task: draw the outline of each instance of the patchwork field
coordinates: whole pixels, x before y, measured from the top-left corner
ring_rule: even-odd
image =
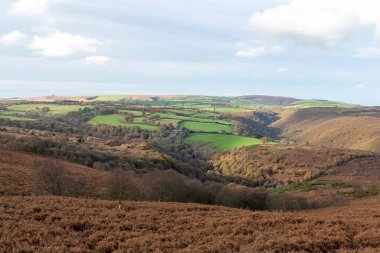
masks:
[[[129,123],[125,121],[125,116],[120,114],[113,114],[111,115],[99,115],[88,121],[89,124],[94,125],[100,125],[102,124],[114,126],[137,127],[148,130],[149,131],[155,131],[157,128],[157,126],[139,123]]]
[[[253,110],[249,109],[240,107],[210,107],[210,105],[208,104],[199,104],[197,105],[192,105],[187,107],[193,109],[198,109],[212,112],[217,113],[236,113],[249,112]]]
[[[190,130],[195,132],[199,132],[218,133],[232,133],[233,129],[233,127],[229,125],[225,125],[216,123],[209,123],[197,122],[189,121],[185,121],[180,124],[180,127],[189,129]]]
[[[30,118],[18,116],[7,114],[2,114],[0,111],[0,118],[12,120],[24,121],[35,120]]]
[[[192,142],[201,142],[210,144],[213,147],[219,150],[227,150],[236,148],[240,148],[245,146],[249,146],[262,144],[262,141],[258,139],[254,138],[239,136],[234,135],[216,134],[204,134],[200,133],[198,134],[193,134],[186,138],[186,141],[191,143]]]
[[[61,115],[66,114],[70,112],[77,111],[81,110],[79,109],[89,108],[90,106],[69,105],[51,104],[21,104],[17,105],[13,105],[8,107],[8,109],[12,111],[23,112],[38,111],[44,108],[49,108],[49,110],[46,114],[53,115]]]

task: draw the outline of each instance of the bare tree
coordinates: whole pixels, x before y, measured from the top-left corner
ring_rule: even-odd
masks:
[[[144,175],[142,179],[144,183],[144,189],[147,196],[150,200],[155,200],[167,202],[171,201],[174,202],[187,202],[188,194],[189,194],[188,189],[189,190],[185,183],[186,177],[172,170],[167,170],[165,171],[153,171],[149,173]]]
[[[142,192],[139,186],[138,178],[134,175],[118,169],[113,172],[111,177],[108,183],[108,197],[113,200],[118,200],[119,202],[122,200],[136,200],[141,198]]]
[[[58,196],[61,196],[65,194],[66,187],[68,178],[67,177],[68,171],[63,163],[55,160],[40,160],[35,163],[35,167],[36,171],[35,176],[35,185],[38,193],[45,194],[50,194]]]

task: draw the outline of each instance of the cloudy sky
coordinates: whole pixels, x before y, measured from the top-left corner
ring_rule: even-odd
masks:
[[[10,97],[52,95],[135,94],[190,94],[223,95],[261,94],[338,100],[369,105],[380,105],[380,0],[173,0],[91,0],[86,1],[70,0],[0,0],[0,97]]]

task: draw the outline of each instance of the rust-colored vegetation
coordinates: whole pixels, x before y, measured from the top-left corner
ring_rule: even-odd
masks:
[[[282,118],[272,125],[283,130],[283,135],[289,140],[293,140],[299,143],[307,143],[324,146],[341,148],[356,149],[374,151],[380,151],[380,109],[376,108],[342,109],[322,109],[318,108],[298,110],[285,110],[280,116]]]
[[[350,206],[295,213],[279,212],[254,212],[221,207],[190,204],[143,202],[121,202],[120,210],[117,202],[91,199],[78,199],[59,197],[0,197],[0,252],[380,252],[380,206],[378,197],[354,202]]]

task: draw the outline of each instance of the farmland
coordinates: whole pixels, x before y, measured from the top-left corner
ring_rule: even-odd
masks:
[[[378,204],[380,189],[379,169],[380,155],[366,150],[377,145],[379,110],[375,108],[293,108],[294,98],[262,98],[252,102],[253,97],[239,99],[224,97],[175,97],[171,98],[122,96],[100,98],[89,97],[80,102],[69,100],[36,104],[15,102],[3,103],[0,107],[0,252],[47,252],[52,250],[60,252],[256,252],[378,252]],[[47,184],[40,176],[41,169],[50,168],[49,164],[60,165],[63,172],[61,194],[53,193],[50,187],[41,192],[38,187]],[[342,139],[334,138],[339,133],[340,137],[351,135],[352,143],[344,140],[344,147],[340,147]],[[124,192],[114,195],[115,188]],[[312,145],[322,141],[323,147]],[[272,107],[266,104],[272,101],[276,104]],[[347,149],[360,147],[364,151]]]
[[[223,133],[232,133],[233,130],[231,126],[230,125],[226,125],[215,123],[194,122],[192,122],[194,121],[186,121],[182,123],[181,122],[180,127],[188,129],[192,131],[196,132]]]
[[[262,144],[262,141],[258,139],[254,138],[238,136],[234,135],[216,134],[205,134],[199,133],[201,134],[193,134],[186,138],[186,141],[191,142],[204,142],[209,144],[219,150],[227,150],[236,148],[240,148],[246,146],[258,145]]]
[[[110,115],[100,115],[95,117],[88,122],[89,124],[93,125],[97,125],[104,124],[114,126],[136,127],[137,127],[148,130],[149,131],[154,131],[158,128],[156,126],[139,123],[129,123],[125,121],[125,116],[124,116],[120,114],[114,114]]]
[[[53,104],[20,104],[18,105],[13,105],[8,107],[8,110],[12,111],[21,112],[25,112],[38,111],[43,109],[44,108],[49,108],[48,112],[46,112],[50,115],[63,115],[69,113],[69,112],[78,111],[85,108],[90,108],[90,106],[69,105]]]
[[[35,120],[30,118],[25,117],[10,115],[5,115],[0,113],[0,118],[12,120],[24,121],[33,120]]]

